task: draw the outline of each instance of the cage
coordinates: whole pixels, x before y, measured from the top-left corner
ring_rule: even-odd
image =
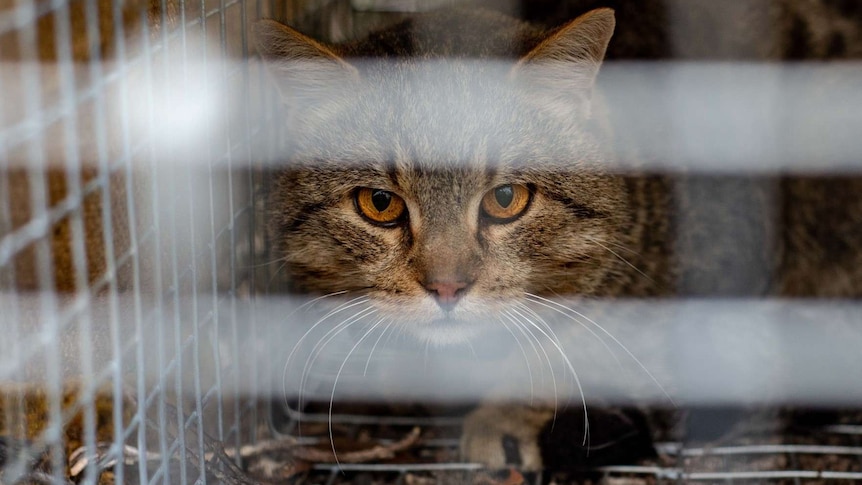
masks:
[[[741,287],[757,286],[770,271],[748,261],[719,261],[736,285],[714,299],[698,298],[699,275],[682,275],[695,297],[668,302],[599,302],[585,314],[603,314],[603,324],[569,333],[563,326],[535,328],[555,346],[549,352],[524,334],[508,344],[490,337],[474,348],[432,349],[400,340],[387,327],[366,326],[358,336],[343,331],[349,319],[329,327],[299,318],[297,310],[312,302],[292,300],[279,285],[278,264],[265,233],[270,164],[281,159],[286,141],[278,135],[279,104],[255,55],[250,25],[259,18],[276,18],[332,43],[354,38],[406,15],[450,2],[212,0],[188,1],[18,0],[0,4],[0,416],[0,483],[477,483],[846,483],[862,480],[862,398],[859,382],[862,314],[853,298],[822,300],[734,299]],[[670,27],[658,38],[630,27],[617,35],[643,35],[643,51],[621,49],[613,54],[626,61],[603,67],[609,95],[623,105],[618,122],[632,138],[618,149],[646,151],[658,170],[710,173],[680,196],[700,199],[707,211],[736,191],[735,174],[755,177],[745,183],[767,186],[767,202],[738,199],[740,210],[762,210],[778,219],[780,202],[764,173],[811,173],[836,177],[858,176],[862,69],[855,62],[789,65],[750,62],[769,56],[754,50],[753,36],[778,37],[784,27],[757,16],[742,28],[734,26],[745,6],[671,0],[628,5],[624,2],[481,2],[524,17],[558,22],[599,4],[615,6],[622,22],[653,13]],[[584,386],[610,403],[672,409],[685,417],[666,427],[652,456],[575,470],[496,471],[462,460],[458,449],[466,406],[499,386],[501,380],[519,380],[518,398],[546,391],[580,400]],[[837,12],[840,45],[828,43],[850,58],[860,55],[862,22],[854,5],[823,0],[823,12]],[[701,51],[692,37],[745,34],[729,52]],[[772,243],[773,232],[736,228],[716,244],[745,239],[752,247]],[[535,301],[565,318],[592,320],[559,303]],[[660,117],[670,133],[657,140],[649,129]],[[580,344],[585,333],[601,345],[593,352]],[[704,234],[680,230],[680,238],[703,242]],[[519,357],[513,362],[496,359],[502,347]],[[287,384],[298,386],[299,400],[285,394]],[[620,389],[638,389],[639,399],[617,393]],[[581,382],[572,368],[592,370]],[[672,63],[668,58],[711,62]],[[611,448],[631,447],[625,438]]]

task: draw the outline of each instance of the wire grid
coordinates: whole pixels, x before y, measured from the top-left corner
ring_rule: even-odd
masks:
[[[255,366],[240,367],[240,358],[222,362],[223,355],[239,355],[239,333],[256,331],[253,319],[236,322],[236,302],[255,292],[254,267],[247,261],[255,240],[255,174],[252,148],[265,138],[264,123],[249,117],[251,103],[265,104],[265,99],[244,99],[244,109],[225,111],[209,122],[213,126],[198,165],[160,163],[173,157],[160,146],[152,100],[158,91],[181,81],[188,61],[210,68],[202,89],[218,80],[242,93],[262,92],[254,66],[249,63],[249,21],[265,16],[294,17],[303,3],[230,0],[113,2],[108,0],[21,0],[0,9],[0,92],[5,93],[0,113],[0,319],[0,420],[2,482],[66,483],[69,452],[80,445],[89,463],[124,463],[124,444],[134,445],[138,453],[160,456],[156,466],[141,459],[135,467],[114,466],[114,482],[184,483],[208,479],[200,467],[194,469],[188,460],[205,456],[204,430],[220,441],[237,445],[254,439],[255,429],[242,424],[256,421],[257,401],[236,393],[240,380],[257,380]],[[151,109],[143,127],[133,125],[132,104],[141,97]],[[100,467],[87,466],[75,482],[94,483],[100,480]],[[202,379],[200,361],[211,361],[216,375]],[[159,346],[143,338],[155,333]],[[169,54],[182,61],[178,65],[168,62]]]
[[[544,471],[540,473],[524,473],[525,482],[538,485],[544,483],[656,483],[661,484],[684,483],[848,483],[862,480],[862,424],[832,424],[806,428],[779,436],[760,436],[756,431],[738,436],[729,444],[678,441],[656,443],[658,458],[645,464],[608,466],[577,471]],[[458,455],[460,419],[448,417],[404,417],[336,414],[331,417],[326,414],[304,413],[293,411],[287,428],[306,445],[329,447],[329,436],[301,436],[295,433],[298,422],[318,423],[341,428],[342,433],[353,436],[359,435],[369,427],[388,426],[399,431],[419,426],[434,438],[423,440],[414,455],[434,458],[406,463],[371,464],[320,464],[296,483],[335,484],[366,483],[385,484],[424,483],[428,484],[487,483],[476,475],[486,471],[481,464],[460,462]]]

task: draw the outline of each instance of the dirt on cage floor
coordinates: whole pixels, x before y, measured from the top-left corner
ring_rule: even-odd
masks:
[[[116,483],[117,464],[122,468],[123,483],[139,483],[144,468],[150,479],[163,476],[171,483],[179,483],[183,474],[187,483],[195,483],[201,476],[200,469],[205,468],[208,483],[245,484],[257,483],[371,485],[395,484],[408,485],[494,485],[602,483],[617,485],[667,483],[770,483],[793,484],[848,483],[862,481],[862,410],[770,410],[766,414],[781,418],[781,433],[774,426],[758,427],[744,421],[729,426],[727,432],[707,440],[688,439],[685,418],[676,427],[677,440],[656,443],[657,457],[585,470],[523,472],[515,469],[492,471],[460,461],[458,450],[459,420],[456,412],[421,416],[408,406],[397,410],[363,407],[337,409],[330,426],[328,413],[315,413],[314,407],[302,414],[303,422],[283,416],[268,421],[268,434],[263,427],[256,443],[238,447],[217,441],[204,432],[203,456],[199,456],[196,426],[187,427],[187,448],[184,455],[175,451],[169,456],[139,453],[130,437],[122,451],[122,460],[116,460],[118,447],[112,445],[110,419],[101,417],[103,405],[98,414],[95,452],[81,447],[82,423],[78,410],[68,409],[64,451],[66,483],[79,483],[84,476],[97,477],[100,484]],[[51,471],[49,452],[38,436],[45,428],[45,394],[17,392],[16,397],[28,412],[24,419],[28,426],[22,436],[14,433],[7,422],[0,430],[0,483],[58,483]],[[29,472],[9,476],[6,469],[28,453]],[[173,443],[178,436],[174,431],[161,429]]]
[[[727,430],[705,439],[689,432],[688,410],[677,414],[684,416],[665,437],[677,440],[656,443],[657,456],[628,463],[587,469],[560,471],[546,470],[539,474],[507,470],[492,472],[458,461],[458,425],[453,421],[438,420],[438,426],[425,426],[421,437],[413,447],[385,462],[335,465],[318,463],[293,477],[291,484],[358,484],[367,485],[398,484],[431,485],[461,484],[484,485],[548,484],[554,485],[604,483],[608,484],[701,483],[772,483],[791,484],[854,483],[862,480],[862,412],[854,410],[768,409],[753,413],[749,410],[731,412],[736,421],[727,424]],[[337,423],[332,427],[337,449],[348,445],[346,437],[353,437],[354,445],[361,447],[381,436],[389,436],[388,444],[394,442],[407,425],[353,425]],[[307,442],[330,449],[329,424],[320,422],[303,425],[302,432]],[[770,416],[768,424],[763,417]]]

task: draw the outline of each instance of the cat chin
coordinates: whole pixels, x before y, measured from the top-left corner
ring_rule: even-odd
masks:
[[[419,340],[437,346],[449,346],[469,343],[473,339],[479,336],[491,328],[486,324],[461,320],[445,320],[441,319],[423,323],[418,325],[414,323],[411,327],[411,333]]]

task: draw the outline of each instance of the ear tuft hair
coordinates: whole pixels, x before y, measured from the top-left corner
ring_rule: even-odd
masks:
[[[343,90],[344,85],[356,81],[358,77],[358,71],[326,46],[306,36],[291,28],[272,20],[260,20],[253,25],[253,33],[257,48],[274,80],[284,101],[289,104],[313,102],[333,93]]]
[[[615,27],[614,11],[609,8],[599,8],[582,15],[556,30],[519,61],[513,70],[512,77],[524,83],[538,94],[550,95],[553,102],[571,103],[573,101],[585,103],[587,115],[593,86]]]

